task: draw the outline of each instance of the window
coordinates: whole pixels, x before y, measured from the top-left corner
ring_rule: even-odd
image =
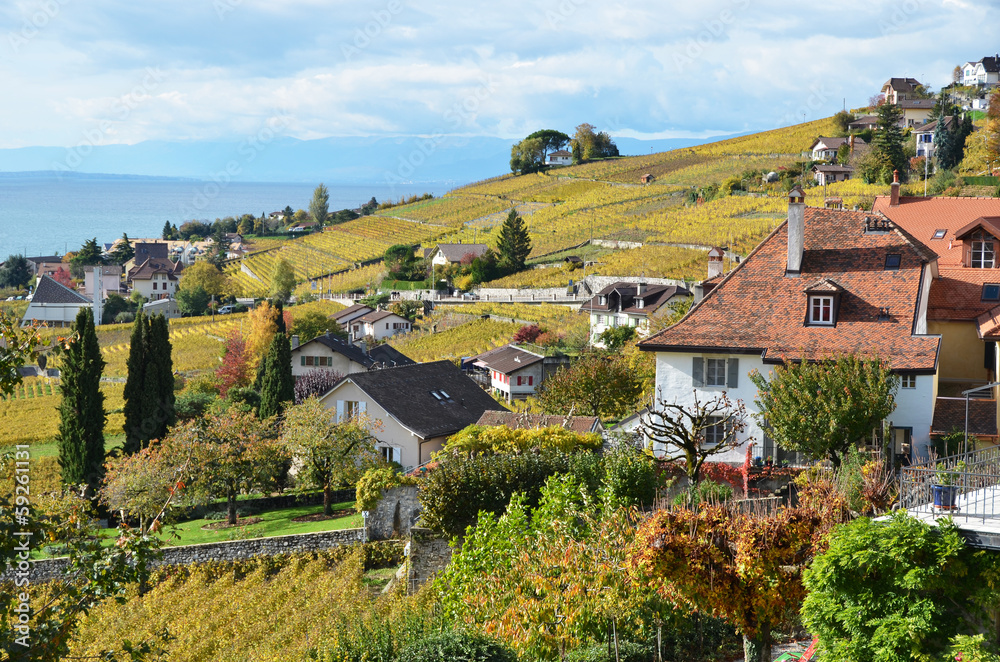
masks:
[[[885,261],[885,270],[891,270],[895,271],[899,269],[901,262],[901,254],[887,254]]]
[[[976,268],[993,268],[995,265],[994,238],[988,233],[978,230],[972,236],[971,267]]]
[[[157,290],[157,287],[158,283],[154,281],[153,284],[152,290]]]
[[[901,375],[901,387],[907,389],[914,389],[916,386],[916,376],[911,374],[912,375]]]
[[[607,305],[607,297],[605,296],[600,296],[599,299],[599,305]]]
[[[1000,301],[1000,284],[987,283],[983,285],[981,300],[984,301]]]
[[[642,309],[644,306],[644,299],[640,298],[638,298],[637,300],[636,298],[636,303],[635,307],[638,309]]]
[[[716,445],[724,441],[725,435],[725,431],[722,417],[713,416],[708,418],[710,425],[703,430],[705,438],[704,443],[707,445]]]
[[[393,447],[384,446],[379,448],[379,451],[383,459],[387,462],[392,462],[401,463],[401,449]]]
[[[304,359],[304,364],[302,365],[309,366],[313,366],[314,364],[314,357],[312,356],[305,356]]]
[[[943,239],[946,235],[948,230],[944,229],[938,229],[933,233],[932,239],[938,239],[936,240]]]
[[[810,296],[810,303],[809,320],[810,324],[825,325],[833,325],[833,296]]]
[[[596,316],[596,324],[600,324],[599,325],[604,323],[604,316],[600,314]]]
[[[354,417],[364,414],[366,411],[366,403],[363,401],[352,401],[338,400],[336,404],[337,408],[337,421],[342,422]]]
[[[706,375],[705,384],[708,386],[726,386],[726,360],[710,358],[706,360]]]

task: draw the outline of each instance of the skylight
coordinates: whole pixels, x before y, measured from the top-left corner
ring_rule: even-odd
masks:
[[[901,260],[901,254],[887,254],[885,262],[885,270],[898,270],[900,266]]]
[[[987,283],[983,285],[982,294],[982,301],[1000,301],[1000,284]]]
[[[938,229],[933,233],[932,239],[943,239],[947,233],[947,229]]]

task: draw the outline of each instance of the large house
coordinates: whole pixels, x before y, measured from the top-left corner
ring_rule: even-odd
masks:
[[[1000,83],[1000,54],[996,54],[991,57],[985,57],[975,62],[966,62],[962,67],[962,85],[969,86],[994,86]]]
[[[517,399],[524,399],[535,394],[545,377],[544,370],[544,356],[509,344],[481,354],[474,361],[475,366],[488,372],[490,379],[490,387],[493,392],[501,396],[508,402]]]
[[[935,133],[942,121],[936,120],[913,128],[912,135],[914,136],[916,147],[916,156],[924,156],[929,157],[933,155],[934,149],[933,141]],[[944,118],[943,129],[951,129],[955,117],[950,115]]]
[[[963,429],[965,400],[961,395],[962,391],[986,385],[998,379],[996,341],[1000,339],[996,320],[1000,319],[1000,260],[997,255],[1000,243],[1000,198],[930,198],[889,196],[876,197],[872,211],[885,215],[897,226],[925,244],[935,254],[937,270],[926,297],[928,333],[940,334],[940,361],[938,371],[938,386],[933,427],[933,432],[948,433],[956,423],[954,410],[959,408],[957,426]],[[997,405],[993,391],[985,391],[972,407],[992,409],[992,416],[970,415],[970,431],[981,439],[996,440]]]
[[[918,88],[923,88],[920,82],[913,78],[906,77],[904,78],[891,78],[881,87],[881,93],[885,98],[886,102],[898,105],[900,101],[917,98],[918,96]]]
[[[355,346],[337,336],[327,333],[302,344],[297,344],[297,335],[292,341],[291,360],[293,376],[299,377],[313,370],[322,369],[332,370],[344,375],[376,369],[414,364],[414,362],[397,350],[388,345],[377,345],[369,351],[363,346]]]
[[[648,330],[650,317],[666,305],[690,296],[690,292],[682,287],[671,285],[649,285],[643,282],[631,283],[621,281],[609,285],[600,291],[590,300],[581,306],[580,311],[590,315],[591,337],[592,342],[596,343],[599,336],[607,329],[623,326],[635,327],[639,335],[644,335]]]
[[[940,338],[928,331],[928,292],[938,273],[935,253],[907,232],[874,212],[806,208],[802,190],[796,186],[789,194],[788,217],[678,323],[640,342],[640,349],[656,353],[656,399],[688,406],[708,402],[726,393],[731,400],[741,400],[752,414],[757,390],[748,375],[754,370],[767,377],[773,365],[794,361],[814,361],[845,354],[877,356],[887,360],[900,381],[896,409],[890,418],[890,442],[896,454],[906,455],[911,446],[915,457],[926,457],[932,424]],[[754,455],[790,459],[771,439],[753,416],[741,436],[742,448],[719,455],[722,461],[743,461],[747,444],[754,445]],[[710,428],[706,436],[709,443],[724,431]]]
[[[342,421],[361,414],[381,424],[374,432],[377,447],[387,461],[397,462],[408,470],[429,461],[432,453],[440,450],[448,437],[478,421],[485,411],[505,409],[449,361],[438,361],[367,372],[350,374],[320,399]]]
[[[22,320],[22,326],[26,326],[34,322],[43,323],[48,326],[63,327],[72,325],[81,308],[89,308],[93,306],[92,301],[78,292],[67,287],[46,275],[41,275],[30,302]]]
[[[377,342],[401,333],[408,333],[412,327],[411,322],[405,318],[389,311],[371,311],[351,320],[348,324],[347,330],[351,342],[359,342],[366,339],[370,339]]]
[[[168,259],[147,258],[144,262],[128,271],[127,280],[131,284],[133,292],[137,292],[149,301],[172,298],[176,293],[179,282],[179,275],[183,268],[183,264],[179,262],[173,262]]]

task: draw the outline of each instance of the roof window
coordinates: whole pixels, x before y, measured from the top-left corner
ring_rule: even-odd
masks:
[[[936,229],[931,239],[939,240],[945,237],[947,233],[947,229]]]
[[[887,254],[885,261],[885,270],[898,271],[901,261],[901,254]]]
[[[984,301],[1000,301],[1000,284],[987,283],[983,285],[981,300]]]

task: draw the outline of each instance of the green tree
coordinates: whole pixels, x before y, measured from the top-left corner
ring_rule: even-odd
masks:
[[[549,152],[560,150],[570,143],[570,136],[562,132],[551,129],[544,129],[529,134],[525,139],[537,139],[542,141],[543,153],[543,164]]]
[[[840,133],[847,135],[848,127],[850,123],[854,122],[856,118],[855,115],[844,110],[840,110],[833,117]]]
[[[127,233],[123,233],[122,237],[114,246],[109,255],[109,263],[121,266],[130,260],[135,256],[135,252],[127,235]]]
[[[324,334],[328,333],[346,339],[346,333],[336,321],[320,311],[313,310],[306,313],[295,316],[292,328],[292,333],[298,336],[303,343]]]
[[[815,459],[827,458],[838,468],[848,450],[866,438],[895,408],[899,379],[891,373],[888,363],[877,358],[865,358],[850,355],[815,363],[805,361],[774,367],[770,382],[756,370],[749,375],[758,389],[757,416],[763,426],[768,426],[770,436],[783,448],[804,453]]]
[[[322,226],[327,223],[329,215],[329,191],[322,182],[315,189],[309,205],[309,212],[313,219]]]
[[[104,265],[103,253],[95,238],[85,241],[81,248],[70,260],[71,270],[76,278],[82,277],[84,266],[89,266]]]
[[[621,349],[636,336],[636,327],[628,326],[620,326],[616,327],[611,327],[602,332],[597,338],[607,350],[615,353]]]
[[[232,292],[232,287],[228,277],[213,264],[207,261],[198,261],[182,270],[179,286],[180,290],[201,288],[209,295],[219,298],[227,296]]]
[[[877,660],[939,660],[948,640],[957,635],[995,630],[990,614],[1000,598],[996,581],[1000,568],[995,553],[971,550],[950,519],[939,520],[939,525],[933,528],[903,513],[895,513],[887,523],[862,518],[833,529],[827,551],[818,555],[803,577],[807,593],[801,611],[804,625],[820,639],[824,659],[833,662],[873,662]]]
[[[311,397],[287,410],[283,427],[282,442],[289,456],[301,462],[303,470],[300,476],[324,492],[324,515],[332,515],[331,490],[337,486],[353,486],[365,471],[380,464],[382,460],[375,446],[375,439],[372,434],[373,423],[362,417],[353,417],[349,420],[336,422],[330,410],[315,398]]]
[[[527,138],[512,146],[511,152],[510,167],[512,172],[523,175],[539,171],[544,167],[545,151],[543,141],[537,138]]]
[[[175,238],[176,228],[171,226],[170,222],[166,221],[161,234],[161,238],[164,240],[171,240]]]
[[[63,483],[71,486],[86,485],[86,494],[94,496],[102,481],[105,452],[104,447],[104,427],[106,419],[104,408],[104,396],[100,389],[100,381],[105,362],[102,358],[94,324],[92,310],[83,307],[79,312],[73,325],[73,335],[64,350],[61,371],[61,387],[60,420],[57,442]]]
[[[524,269],[526,260],[531,251],[531,242],[526,224],[522,217],[512,208],[507,217],[502,224],[497,241],[497,252],[499,265],[509,273],[513,273]]]
[[[2,269],[0,269],[0,287],[15,288],[23,288],[27,286],[32,277],[31,269],[27,260],[23,255],[9,255]]]
[[[284,333],[275,333],[268,351],[266,359],[262,364],[265,368],[260,381],[260,393],[261,397],[260,412],[261,418],[268,418],[274,416],[280,416],[287,404],[294,401],[294,380],[291,369],[291,351],[288,336]]]
[[[291,295],[296,283],[296,277],[292,265],[282,257],[275,265],[272,275],[270,289],[270,295],[283,301],[287,301]]]
[[[590,415],[602,418],[618,418],[634,411],[642,392],[642,383],[622,355],[590,350],[581,356],[570,368],[561,368],[544,382],[538,396],[540,405],[546,413],[568,415],[572,412],[578,415]]]
[[[577,126],[571,144],[571,148],[575,162],[580,163],[596,158],[614,157],[619,155],[617,147],[607,132],[594,132],[595,126],[586,123]]]
[[[904,149],[904,135],[900,123],[903,118],[903,110],[895,104],[884,103],[878,107],[878,119],[870,151],[859,161],[859,169],[861,176],[866,183],[892,183],[894,171],[898,171],[901,181],[905,181],[908,170],[908,163]]]
[[[165,438],[169,428],[176,420],[172,352],[167,321],[163,315],[147,316],[140,309],[133,324],[127,367],[128,374],[124,391],[125,441],[123,449],[126,454],[132,454],[148,446],[151,440]]]
[[[197,286],[178,289],[175,295],[176,300],[181,313],[187,316],[199,316],[204,314],[208,308],[210,301],[210,296],[203,287]]]

